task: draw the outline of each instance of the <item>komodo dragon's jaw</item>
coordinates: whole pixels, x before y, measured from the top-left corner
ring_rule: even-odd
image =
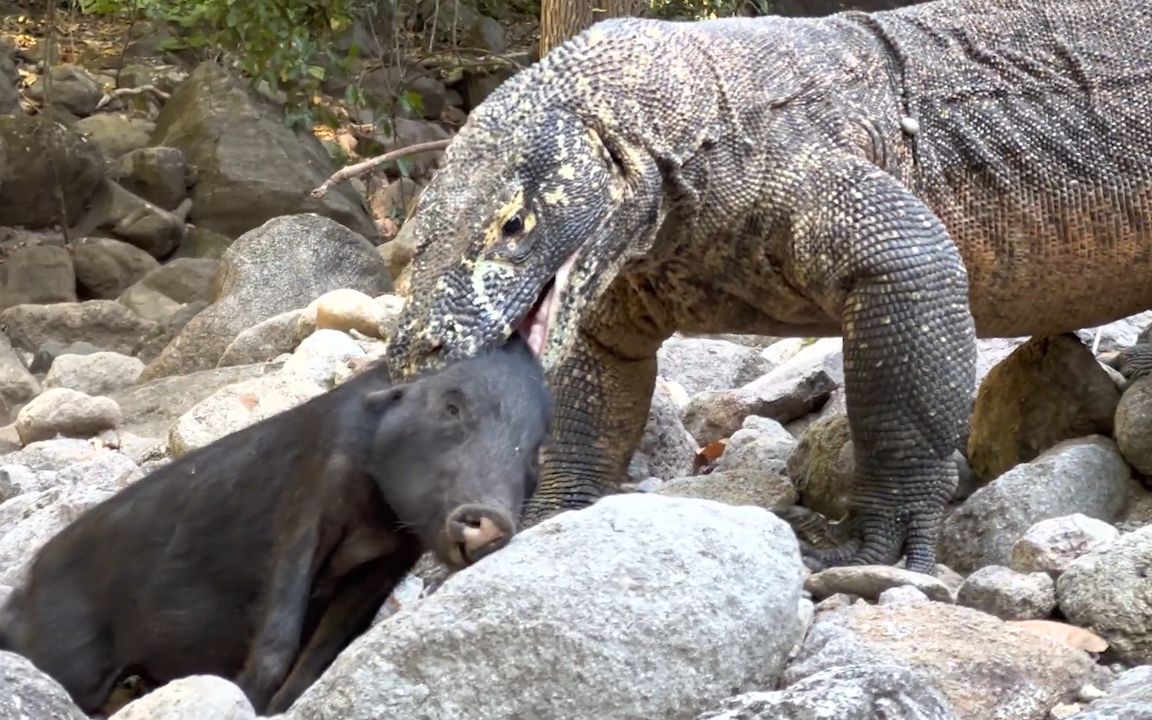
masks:
[[[511,132],[496,119],[507,114],[498,97],[476,109],[447,152],[444,165],[421,195],[414,212],[416,247],[412,261],[410,294],[388,352],[388,363],[395,377],[404,378],[477,353],[519,331],[547,367],[575,327],[582,309],[599,298],[628,254],[638,250],[653,233],[659,214],[659,174],[653,162],[633,147],[607,146],[596,129],[579,117],[560,110],[547,110],[525,119]]]

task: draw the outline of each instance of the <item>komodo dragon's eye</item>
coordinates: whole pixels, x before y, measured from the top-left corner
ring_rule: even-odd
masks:
[[[520,215],[518,214],[508,219],[502,226],[502,232],[504,236],[513,236],[519,234],[523,228],[523,221]]]

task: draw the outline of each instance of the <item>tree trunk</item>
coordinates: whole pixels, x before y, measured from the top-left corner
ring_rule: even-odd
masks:
[[[543,58],[550,49],[588,28],[597,21],[610,17],[637,16],[645,5],[645,0],[541,0],[541,13],[539,51],[539,57]]]

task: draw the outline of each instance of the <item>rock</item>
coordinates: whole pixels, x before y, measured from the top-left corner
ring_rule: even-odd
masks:
[[[409,573],[400,581],[381,607],[372,621],[371,625],[374,626],[384,621],[396,613],[419,600],[425,585],[421,578],[413,574]]]
[[[23,407],[17,416],[15,426],[21,442],[25,444],[62,435],[67,437],[88,438],[107,430],[114,429],[119,425],[121,418],[120,407],[108,397],[93,397],[77,391],[64,388],[52,388],[46,390]]]
[[[119,74],[119,87],[135,88],[147,85],[152,85],[165,92],[170,93],[174,91],[177,86],[187,78],[188,72],[185,68],[172,65],[159,65],[135,63],[124,65]]]
[[[772,364],[762,358],[758,348],[727,341],[704,338],[684,337],[676,335],[664,341],[657,353],[658,371],[662,377],[680,384],[692,396],[703,392],[725,390],[739,387],[760,377],[772,370]]]
[[[236,685],[222,678],[210,675],[192,675],[172,681],[121,708],[108,720],[255,720],[256,714],[245,694]]]
[[[98,82],[88,71],[78,65],[67,63],[62,63],[50,67],[52,83],[52,104],[62,108],[79,117],[84,117],[94,113],[103,93]],[[29,96],[39,102],[44,102],[45,77],[40,76],[28,90]]]
[[[0,115],[15,115],[21,112],[19,88],[20,77],[16,67],[12,59],[6,51],[0,49]],[[0,150],[0,166],[3,166],[3,150]]]
[[[115,299],[127,288],[160,266],[158,261],[147,252],[125,242],[109,238],[83,238],[70,248],[75,269],[76,282],[87,299]]]
[[[102,113],[77,121],[73,127],[103,152],[104,157],[110,164],[125,154],[149,145],[149,136],[155,127],[151,122],[122,115]]]
[[[29,372],[42,374],[49,371],[56,358],[65,354],[83,355],[104,351],[88,342],[61,343],[53,340],[49,340],[40,345],[34,354],[29,368]]]
[[[1047,618],[1056,607],[1055,581],[1045,572],[1021,573],[1000,565],[989,565],[975,571],[967,577],[958,594],[957,601],[961,604],[996,616],[1005,620],[1018,620]]]
[[[400,229],[395,238],[378,246],[379,253],[389,269],[390,277],[395,281],[410,263],[415,251],[416,240],[412,224],[404,224]]]
[[[109,351],[130,354],[133,348],[154,324],[138,316],[123,305],[107,300],[93,300],[77,303],[59,303],[51,305],[19,305],[0,312],[0,324],[4,325],[14,346],[25,351],[35,351],[48,341],[64,343],[87,342]]]
[[[1152,376],[1145,376],[1136,380],[1124,391],[1116,409],[1114,436],[1121,452],[1129,463],[1139,472],[1144,475],[1152,475]]]
[[[121,431],[147,437],[167,437],[172,427],[180,417],[224,387],[252,379],[270,375],[281,368],[282,363],[261,363],[201,371],[185,375],[153,380],[110,395],[121,406],[122,416]]]
[[[199,301],[186,304],[156,323],[154,327],[144,335],[134,348],[133,354],[146,364],[155,359],[188,322],[207,307],[209,303],[205,301]]]
[[[772,419],[749,415],[744,421],[740,429],[733,433],[727,442],[723,453],[716,462],[716,468],[721,471],[767,474],[785,475],[787,459],[795,450],[798,442],[780,423]]]
[[[403,97],[409,103],[399,105],[404,115],[424,118],[428,120],[438,120],[447,104],[446,97],[447,91],[443,83],[425,73],[421,67],[405,68],[390,64],[367,71],[360,77],[359,84],[365,95],[374,101],[389,104],[394,103],[396,98]]]
[[[287,373],[281,372],[236,383],[222,388],[195,405],[178,419],[168,435],[168,450],[171,457],[178,458],[196,449],[203,447],[224,436],[298,405],[323,393],[326,389],[301,373]]]
[[[899,665],[849,665],[818,672],[780,691],[750,693],[729,698],[721,704],[720,709],[698,715],[697,720],[874,720],[881,717],[896,720],[953,720],[957,718],[945,697],[929,683],[924,675]]]
[[[210,259],[178,258],[170,261],[141,278],[119,296],[118,301],[142,316],[160,322],[188,303],[207,302],[213,301],[213,285],[220,267],[220,260]]]
[[[295,374],[327,390],[335,386],[335,375],[338,368],[354,358],[363,357],[366,353],[350,336],[337,330],[321,329],[305,338],[285,363],[281,372],[285,374]]]
[[[142,379],[149,379],[214,367],[239,333],[274,315],[303,306],[332,289],[350,288],[374,295],[389,291],[389,280],[382,260],[367,240],[333,221],[315,214],[277,217],[237,239],[225,253],[216,282],[215,302],[191,320],[155,360],[146,369]]]
[[[270,361],[282,354],[293,352],[303,338],[301,336],[300,321],[304,314],[304,308],[284,312],[262,321],[240,333],[228,346],[217,363],[217,367],[222,367]]]
[[[0,403],[12,406],[23,404],[37,395],[41,390],[40,383],[26,368],[4,333],[0,331]]]
[[[60,387],[75,390],[91,396],[104,395],[126,388],[134,384],[143,370],[145,364],[135,357],[109,352],[99,352],[85,355],[60,355],[44,378],[44,388]]]
[[[793,484],[784,474],[786,458],[796,442],[777,421],[750,415],[744,421],[742,427],[731,436],[724,452],[716,462],[716,470],[705,475],[676,478],[653,491],[663,495],[702,498],[735,505],[751,505],[771,509],[794,504],[797,497]]]
[[[1119,531],[1108,523],[1077,513],[1043,520],[1034,525],[1013,545],[1011,555],[1011,568],[1018,572],[1025,573],[1045,572],[1055,578],[1063,573],[1073,561],[1088,552],[1101,548],[1119,537]]]
[[[709,474],[674,478],[651,491],[656,494],[668,496],[706,499],[735,506],[750,505],[766,509],[772,509],[794,504],[795,492],[790,482],[782,476],[776,475],[758,476],[754,474],[736,473],[728,471],[715,471]]]
[[[1094,434],[1111,435],[1120,392],[1088,348],[1072,332],[1060,335],[1036,337],[1018,347],[989,373],[981,384],[973,410],[967,455],[972,472],[985,481],[993,479],[1019,463],[1031,461],[1043,451],[1062,441]]]
[[[218,259],[222,257],[227,248],[231,245],[233,238],[208,229],[188,224],[185,239],[172,257],[181,258],[185,257]]]
[[[1121,349],[1131,346],[1137,342],[1142,330],[1146,328],[1152,320],[1152,311],[1146,311],[1109,323],[1098,328],[1087,328],[1079,330],[1076,334],[1086,346],[1091,347],[1096,337],[1098,329],[1100,333],[1098,352],[1103,353]]]
[[[907,666],[927,677],[929,684],[942,692],[960,720],[1046,720],[1049,707],[1074,697],[1082,684],[1093,680],[1097,671],[1088,653],[1065,646],[972,609],[941,603],[916,604],[876,606],[857,604],[817,615],[799,654],[785,675],[785,682],[793,683],[835,666],[896,664]]]
[[[185,228],[183,218],[165,210],[130,192],[112,180],[105,180],[94,194],[86,225],[105,230],[158,258],[166,258],[176,249],[184,238]]]
[[[787,525],[762,509],[627,493],[609,496],[580,511],[561,513],[526,530],[507,547],[447,579],[434,594],[401,611],[355,640],[289,711],[287,720],[315,720],[332,717],[348,720],[430,717],[499,717],[598,718],[692,718],[733,694],[773,685],[802,630],[797,612],[802,568],[796,541]]]
[[[71,256],[65,248],[43,245],[18,248],[0,263],[0,311],[21,304],[39,304],[76,301],[76,277]]]
[[[198,167],[198,178],[192,192],[193,206],[188,219],[196,225],[235,238],[281,215],[313,213],[329,217],[370,240],[379,236],[367,213],[365,201],[346,185],[335,186],[321,199],[312,198],[309,193],[337,169],[318,139],[306,130],[293,131],[284,125],[280,111],[250,91],[247,86],[218,64],[204,61],[176,88],[159,115],[151,144],[176,148],[182,151],[188,163]]]
[[[843,384],[841,338],[824,338],[807,347],[766,375],[735,390],[709,391],[695,395],[684,413],[685,426],[700,445],[731,436],[749,414],[767,417],[785,423],[812,412],[827,400],[832,391]]]
[[[1109,687],[1107,696],[1092,701],[1085,709],[1069,718],[1069,720],[1147,720],[1152,717],[1152,665],[1142,665],[1122,672]]]
[[[1107,640],[1116,656],[1128,664],[1152,664],[1152,594],[1150,590],[1149,570],[1152,565],[1152,525],[1121,536],[1109,544],[1085,554],[1073,561],[1056,582],[1057,597],[1060,610],[1071,623],[1089,628]]]
[[[940,560],[960,572],[968,572],[987,565],[1009,565],[1013,546],[1033,525],[1042,520],[1078,513],[1105,521],[1113,521],[1124,508],[1133,483],[1129,468],[1110,439],[1096,436],[1059,443],[1031,462],[1018,465],[978,490],[945,518],[940,531]]]
[[[0,684],[5,689],[0,695],[0,716],[8,720],[88,720],[87,716],[73,703],[66,690],[56,681],[38,669],[28,660],[22,656],[12,652],[0,650]]]
[[[165,210],[175,211],[187,196],[191,178],[189,169],[183,153],[179,149],[171,147],[142,147],[122,155],[117,162],[121,175],[120,184],[126,189]]]
[[[70,465],[55,474],[48,489],[17,496],[0,506],[0,515],[8,515],[8,522],[0,523],[0,582],[12,586],[23,583],[34,556],[44,544],[84,512],[141,477],[140,470],[132,460],[115,451],[101,450],[89,460]]]
[[[643,470],[642,477],[632,477],[638,483],[652,476],[664,479],[690,475],[694,469],[697,445],[682,423],[679,408],[672,399],[665,383],[658,377],[652,397],[649,415],[643,434],[633,459]]]
[[[5,464],[0,466],[0,504],[25,493],[38,493],[49,489],[55,485],[57,480],[57,473],[53,471],[37,471],[26,465],[18,464]]]
[[[404,117],[396,117],[391,120],[390,127],[379,130],[375,139],[382,143],[381,151],[385,153],[413,145],[448,139],[452,137],[445,129],[438,124]],[[432,150],[405,156],[410,166],[408,176],[419,182],[427,181],[442,162],[444,150]]]
[[[904,585],[893,587],[885,590],[879,594],[876,603],[881,606],[890,605],[907,605],[931,602],[927,595],[917,588],[910,585]]]
[[[98,449],[85,439],[67,438],[59,438],[32,443],[15,452],[4,455],[3,460],[4,465],[15,464],[23,465],[37,472],[46,471],[56,471],[73,464],[93,459],[106,452]],[[0,524],[0,532],[4,525]]]
[[[906,586],[914,587],[930,600],[949,603],[956,602],[952,592],[941,580],[929,575],[909,571],[898,567],[883,565],[836,566],[809,575],[805,582],[805,588],[817,601],[839,593],[854,595],[870,601],[876,601],[883,592],[894,588]]]
[[[786,472],[794,483],[804,506],[821,514],[830,520],[837,521],[842,520],[847,516],[854,485],[854,464],[853,447],[847,415],[827,415],[812,422],[801,435],[794,451],[787,459]]]
[[[386,329],[391,319],[386,309],[369,295],[350,288],[339,288],[325,293],[308,304],[299,318],[299,328],[297,335],[302,338],[314,330],[325,328],[346,332],[354,330],[369,337],[383,338],[387,337]]]

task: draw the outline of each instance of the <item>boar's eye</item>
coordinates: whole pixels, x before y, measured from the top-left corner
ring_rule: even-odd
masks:
[[[454,389],[446,393],[441,399],[441,412],[444,417],[450,420],[456,420],[464,415],[465,398],[462,393]]]

